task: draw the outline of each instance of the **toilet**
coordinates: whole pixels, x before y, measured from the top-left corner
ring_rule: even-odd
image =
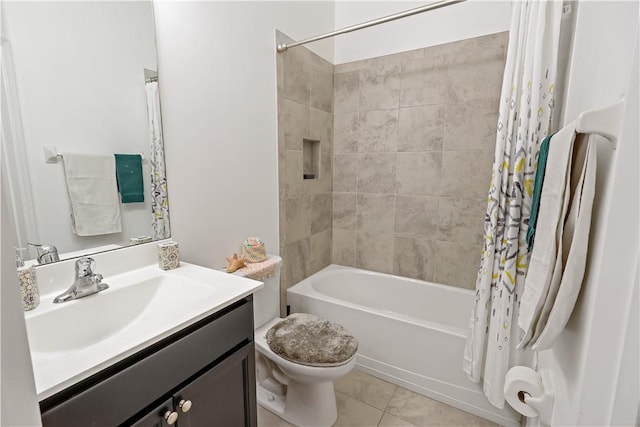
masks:
[[[256,360],[257,396],[258,404],[292,424],[299,426],[330,426],[337,420],[337,409],[333,381],[347,374],[354,368],[356,361],[355,354],[341,364],[334,363],[326,366],[309,366],[287,360],[271,350],[266,338],[267,330],[282,320],[279,316],[280,298],[279,284],[280,280],[280,266],[274,275],[264,280],[264,287],[254,294],[254,317]],[[279,257],[269,255],[269,258],[281,261]]]

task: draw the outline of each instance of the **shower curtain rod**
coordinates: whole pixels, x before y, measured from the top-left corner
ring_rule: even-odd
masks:
[[[290,48],[331,37],[355,31],[395,20],[414,15],[429,11],[459,3],[466,1],[467,0],[440,0],[429,4],[402,12],[394,14],[341,29],[328,33],[313,37],[289,44],[277,44],[277,52],[282,53]]]

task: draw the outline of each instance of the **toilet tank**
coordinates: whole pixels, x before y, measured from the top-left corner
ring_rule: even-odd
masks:
[[[279,256],[272,255],[268,255],[268,259],[275,259],[279,262],[274,275],[263,280],[265,286],[254,293],[254,299],[253,303],[254,309],[254,327],[258,328],[270,320],[280,316],[280,275],[282,260]]]

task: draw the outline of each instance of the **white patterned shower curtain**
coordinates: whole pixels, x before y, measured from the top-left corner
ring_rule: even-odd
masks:
[[[170,234],[169,208],[168,201],[163,139],[158,86],[158,82],[147,82],[145,85],[150,136],[151,193],[152,225],[152,237],[155,239],[161,239],[168,238]]]
[[[501,95],[495,155],[484,228],[484,244],[476,285],[476,297],[470,321],[464,354],[463,367],[471,380],[478,383],[482,378],[484,393],[493,405],[500,408],[504,406],[504,381],[507,370],[515,364],[530,364],[531,354],[515,348],[521,334],[517,324],[518,308],[523,289],[529,258],[526,236],[530,213],[535,170],[540,144],[550,131],[554,102],[562,1],[514,1],[507,56]]]

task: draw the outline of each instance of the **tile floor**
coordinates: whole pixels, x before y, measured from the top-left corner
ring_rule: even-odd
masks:
[[[338,409],[338,418],[333,427],[407,427],[430,426],[496,426],[496,424],[428,398],[359,371],[354,370],[350,374],[335,382],[335,386]],[[290,424],[262,408],[258,407],[258,427],[292,427]]]

